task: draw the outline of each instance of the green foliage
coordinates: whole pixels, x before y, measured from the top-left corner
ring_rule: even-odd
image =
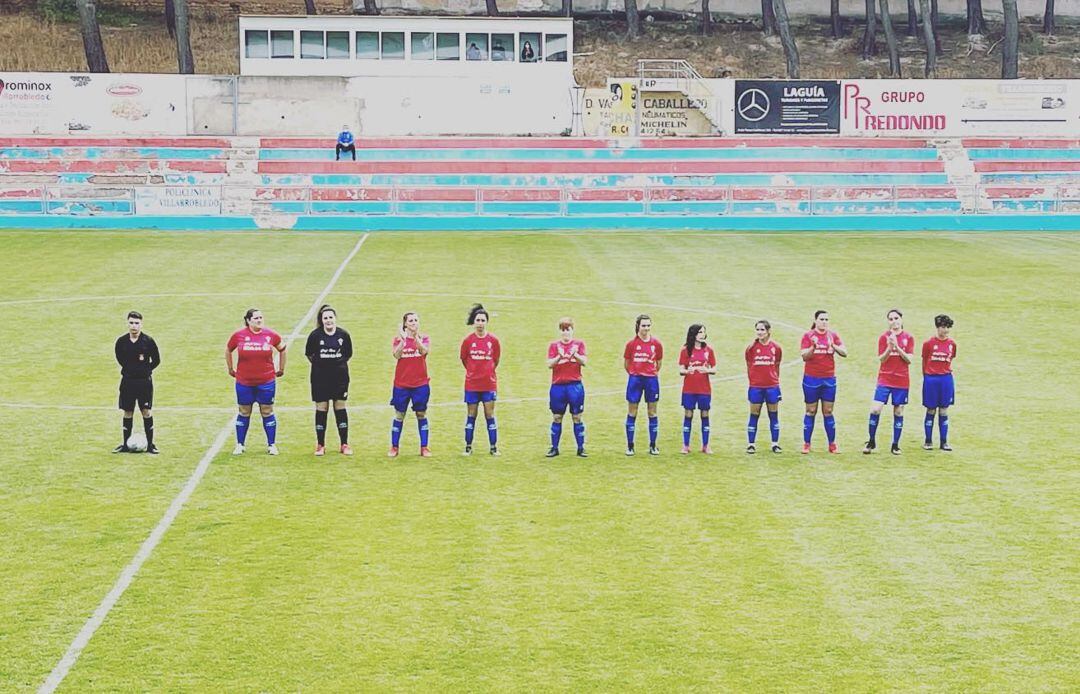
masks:
[[[78,21],[78,15],[75,0],[38,0],[38,11],[42,18],[48,21],[57,22],[73,22]]]
[[[1080,572],[1074,413],[1080,410],[1080,371],[1062,364],[1069,346],[1080,342],[1080,310],[1070,290],[1080,258],[1080,235],[993,234],[604,233],[376,233],[364,244],[327,298],[356,342],[349,402],[355,457],[312,458],[313,421],[302,342],[294,344],[278,393],[280,457],[266,457],[256,416],[244,457],[218,454],[201,484],[73,668],[63,691],[1078,691],[1075,579]],[[356,240],[355,234],[41,231],[0,233],[0,350],[0,404],[4,441],[0,449],[0,691],[36,689],[141,545],[235,409],[221,349],[248,306],[257,306],[280,333],[312,329],[298,324]],[[923,451],[917,362],[901,457],[859,455],[877,368],[876,340],[893,305],[904,309],[906,328],[921,341],[941,311],[956,318],[958,401],[951,413],[953,454]],[[504,344],[497,415],[504,457],[458,456],[464,417],[458,349],[468,306],[479,299],[492,311],[491,327]],[[120,435],[112,345],[130,309],[140,309],[164,356],[156,381],[155,426],[162,456],[108,454]],[[392,337],[405,310],[416,310],[433,341],[432,460],[416,456],[416,425],[409,415],[400,459],[386,459]],[[802,417],[797,341],[817,308],[827,308],[851,355],[838,366],[840,456],[823,454],[819,419],[813,455],[798,456]],[[562,314],[572,315],[591,355],[585,374],[590,459],[542,458],[548,442],[546,347]],[[640,311],[649,311],[664,347],[660,458],[623,456],[622,348]],[[745,347],[763,316],[784,350],[781,455],[745,455]],[[713,396],[713,457],[678,455],[681,421],[675,359],[687,324],[704,321],[720,361]]]

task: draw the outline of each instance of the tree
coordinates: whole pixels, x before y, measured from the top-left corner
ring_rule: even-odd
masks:
[[[913,37],[918,35],[918,21],[915,0],[907,0],[907,35]]]
[[[1055,25],[1054,21],[1055,17],[1055,0],[1046,0],[1045,5],[1045,10],[1043,20],[1043,30],[1045,34],[1050,35],[1054,34]]]
[[[881,18],[884,31],[889,58],[890,68],[890,76],[898,78],[902,77],[899,56],[898,45],[892,23],[888,1],[890,0],[880,0],[880,6]]]
[[[1002,79],[1016,79],[1018,75],[1018,62],[1019,26],[1017,0],[1003,0],[1004,26],[1004,37],[1002,55]]]
[[[179,74],[194,74],[195,68],[190,39],[190,18],[188,4],[188,0],[174,0],[176,16],[176,33],[178,64]]]
[[[486,10],[488,16],[498,16],[500,13],[497,4],[497,0],[485,0],[486,4]]]
[[[771,36],[775,34],[777,29],[777,23],[775,11],[773,7],[772,0],[761,0],[762,22],[762,31],[765,36]]]
[[[625,11],[627,24],[627,34],[629,39],[637,39],[640,35],[640,19],[636,0],[624,0]],[[495,0],[487,0],[489,3]]]
[[[800,60],[798,50],[790,26],[785,0],[772,0],[772,5],[778,31],[784,51],[788,78],[793,79],[798,79],[800,75]]]
[[[980,35],[984,33],[986,25],[982,10],[982,0],[967,0],[966,5],[967,29],[967,34],[970,36]]]
[[[941,38],[938,29],[940,25],[939,20],[939,13],[938,0],[930,0],[930,9],[931,25],[933,30],[936,52],[941,53]]]
[[[562,0],[561,11],[561,15],[565,17],[571,17],[573,13],[573,7],[572,0]]]
[[[164,11],[165,9],[165,22],[170,38],[175,38],[176,28],[176,24],[174,0],[165,0]]]
[[[865,0],[865,7],[866,25],[863,39],[862,56],[863,60],[868,60],[877,53],[876,35],[876,17],[874,0]]]
[[[840,5],[839,0],[831,0],[830,5],[830,12],[831,34],[832,38],[837,39],[841,38],[843,34],[842,22],[840,12]]]
[[[934,17],[930,5],[929,0],[920,0],[920,7],[922,16],[923,32],[923,38],[926,50],[926,62],[924,70],[924,76],[928,78],[936,76],[937,48],[936,27],[934,23]]]
[[[710,4],[710,0],[702,0],[701,18],[702,20],[702,34],[706,36],[710,35],[712,28],[712,20]]]
[[[380,15],[380,10],[377,4],[376,0],[364,0],[364,13],[368,15]]]
[[[96,0],[76,0],[76,7],[78,12],[85,53],[87,59],[88,71],[95,73],[106,73],[110,72],[104,48],[99,25],[96,16]]]
[[[316,15],[317,11],[314,0],[305,0],[305,8],[306,14],[311,15]]]

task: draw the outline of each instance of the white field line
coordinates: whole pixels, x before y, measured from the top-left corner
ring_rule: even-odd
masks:
[[[220,452],[234,427],[234,415],[230,415],[229,420],[219,432],[178,495],[173,500],[164,515],[141,546],[132,560],[122,571],[117,581],[87,621],[39,689],[39,694],[51,694],[60,685],[77,661],[84,649],[133,580],[142,566],[152,553],[201,481],[214,457]],[[326,286],[291,333],[297,333],[311,320],[346,268],[369,236],[364,234],[341,263]]]

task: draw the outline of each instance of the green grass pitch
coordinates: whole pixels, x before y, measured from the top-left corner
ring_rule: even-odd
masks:
[[[313,458],[312,416],[301,340],[279,385],[280,457],[267,457],[256,417],[245,457],[230,457],[231,439],[63,682],[60,691],[908,691],[1076,691],[1080,686],[1080,480],[1075,432],[1080,396],[1077,236],[1005,234],[730,234],[726,233],[372,234],[328,294],[356,344],[350,401],[354,457]],[[248,306],[263,308],[269,326],[287,334],[302,319],[359,237],[355,234],[84,232],[6,232],[0,240],[0,691],[29,691],[41,685],[228,422],[234,397],[221,355]],[[800,366],[783,368],[782,455],[745,455],[745,348],[757,317],[769,318],[790,362],[817,308],[827,308],[851,352],[838,369],[839,456],[827,456],[819,418],[813,455],[801,456]],[[939,311],[956,318],[958,402],[951,412],[953,454],[921,451],[922,421],[917,374],[900,457],[860,455],[876,370],[876,339],[894,305],[921,344]],[[456,357],[468,306],[482,300],[504,345],[498,411],[503,457],[462,457],[461,367]],[[155,382],[158,456],[109,454],[120,437],[112,344],[130,308],[140,310],[164,357]],[[589,460],[547,459],[546,346],[563,314],[572,315],[592,357],[586,373]],[[385,458],[390,418],[391,338],[405,310],[417,310],[433,342],[432,460],[419,459],[414,419],[407,420],[400,459]],[[669,355],[661,376],[661,457],[624,457],[621,350],[639,312],[649,312]],[[719,357],[713,409],[713,456],[681,456],[676,350],[692,321],[705,322]]]

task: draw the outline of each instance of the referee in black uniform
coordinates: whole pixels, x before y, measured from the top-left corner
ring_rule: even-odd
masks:
[[[112,451],[116,453],[129,452],[127,442],[132,433],[134,412],[136,405],[140,409],[147,441],[147,452],[153,454],[160,453],[153,441],[153,421],[152,412],[153,390],[152,373],[160,364],[160,355],[156,342],[148,335],[142,332],[142,315],[134,310],[127,314],[128,332],[117,339],[115,345],[115,357],[121,368],[121,380],[119,388],[119,407],[123,412],[123,442]]]

